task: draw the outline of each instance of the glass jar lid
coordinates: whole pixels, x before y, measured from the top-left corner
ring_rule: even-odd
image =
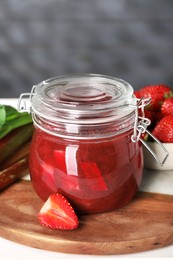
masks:
[[[31,94],[31,99],[32,111],[43,118],[56,122],[67,122],[75,123],[80,121],[80,123],[86,123],[87,118],[87,124],[113,120],[123,117],[134,111],[134,107],[128,105],[136,103],[133,94],[133,89],[130,84],[121,79],[111,77],[102,75],[92,74],[73,74],[71,75],[66,75],[62,77],[55,77],[44,81],[33,87]]]

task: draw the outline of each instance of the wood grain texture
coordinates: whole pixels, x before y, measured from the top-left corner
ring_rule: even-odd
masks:
[[[79,216],[80,224],[77,230],[69,231],[62,231],[52,230],[41,226],[38,222],[37,215],[43,203],[34,193],[30,182],[24,181],[19,181],[7,189],[0,193],[0,236],[19,243],[33,247],[51,251],[80,254],[97,254],[101,255],[112,254],[121,254],[138,252],[167,246],[173,243],[173,196],[150,193],[139,192],[131,203],[127,206],[121,209],[107,213]]]

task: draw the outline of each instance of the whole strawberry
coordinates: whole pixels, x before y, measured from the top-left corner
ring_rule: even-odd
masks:
[[[165,95],[171,91],[170,87],[167,86],[163,84],[160,84],[156,85],[152,85],[146,86],[140,89],[137,94],[142,98],[142,97],[147,98],[151,98],[151,101],[147,108],[148,109],[152,111],[159,111],[161,107],[161,105],[164,100]]]
[[[165,143],[172,143],[173,141],[173,115],[169,115],[164,117],[158,122],[158,123],[155,127],[152,133],[154,133],[152,134],[162,142]]]
[[[162,104],[161,109],[161,113],[162,117],[172,114],[173,116],[173,97],[171,97],[166,99],[165,99]]]

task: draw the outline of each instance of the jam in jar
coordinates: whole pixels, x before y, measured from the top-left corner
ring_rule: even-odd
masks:
[[[41,199],[45,200],[53,193],[61,193],[67,198],[77,212],[86,214],[104,212],[112,210],[126,205],[133,197],[137,191],[142,178],[143,158],[141,143],[139,141],[135,142],[132,137],[134,132],[135,116],[135,110],[136,101],[133,95],[133,88],[126,82],[120,79],[102,75],[88,74],[74,74],[61,77],[57,77],[44,81],[33,87],[30,97],[31,105],[31,111],[35,128],[31,145],[29,165],[32,182],[35,191]]]

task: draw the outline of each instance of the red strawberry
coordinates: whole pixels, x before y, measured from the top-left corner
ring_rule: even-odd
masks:
[[[166,143],[172,143],[173,141],[173,115],[170,115],[163,117],[158,123],[155,127],[153,131],[153,135],[161,141],[161,142]]]
[[[151,111],[147,109],[144,110],[145,113],[145,117],[151,120],[151,123],[154,119],[153,118],[153,114],[152,111]]]
[[[134,94],[136,98],[141,98],[141,96],[140,91],[134,91]]]
[[[152,111],[148,109],[144,109],[145,113],[145,117],[149,119],[150,119],[151,122],[149,126],[148,125],[148,130],[150,131],[154,130],[153,129],[160,120],[162,118],[161,113],[160,111],[156,112],[158,111]]]
[[[153,121],[154,124],[156,124],[161,120],[162,116],[160,111],[152,111]]]
[[[48,199],[43,206],[40,211],[38,215],[39,220],[41,224],[45,226],[53,229],[68,230],[74,229],[78,227],[79,222],[77,216],[74,211],[72,207],[65,197],[60,194],[56,193],[58,194],[54,194],[50,195]]]
[[[148,109],[153,110],[151,111],[156,111],[160,110],[161,104],[162,103],[164,99],[165,93],[169,93],[171,91],[170,87],[167,86],[163,84],[158,84],[160,85],[156,85],[146,86],[140,89],[140,96],[146,98],[151,98],[151,101],[149,105],[148,104]]]
[[[171,114],[173,115],[173,97],[171,98],[171,97],[164,100],[162,105],[161,108],[161,113],[163,117]]]

